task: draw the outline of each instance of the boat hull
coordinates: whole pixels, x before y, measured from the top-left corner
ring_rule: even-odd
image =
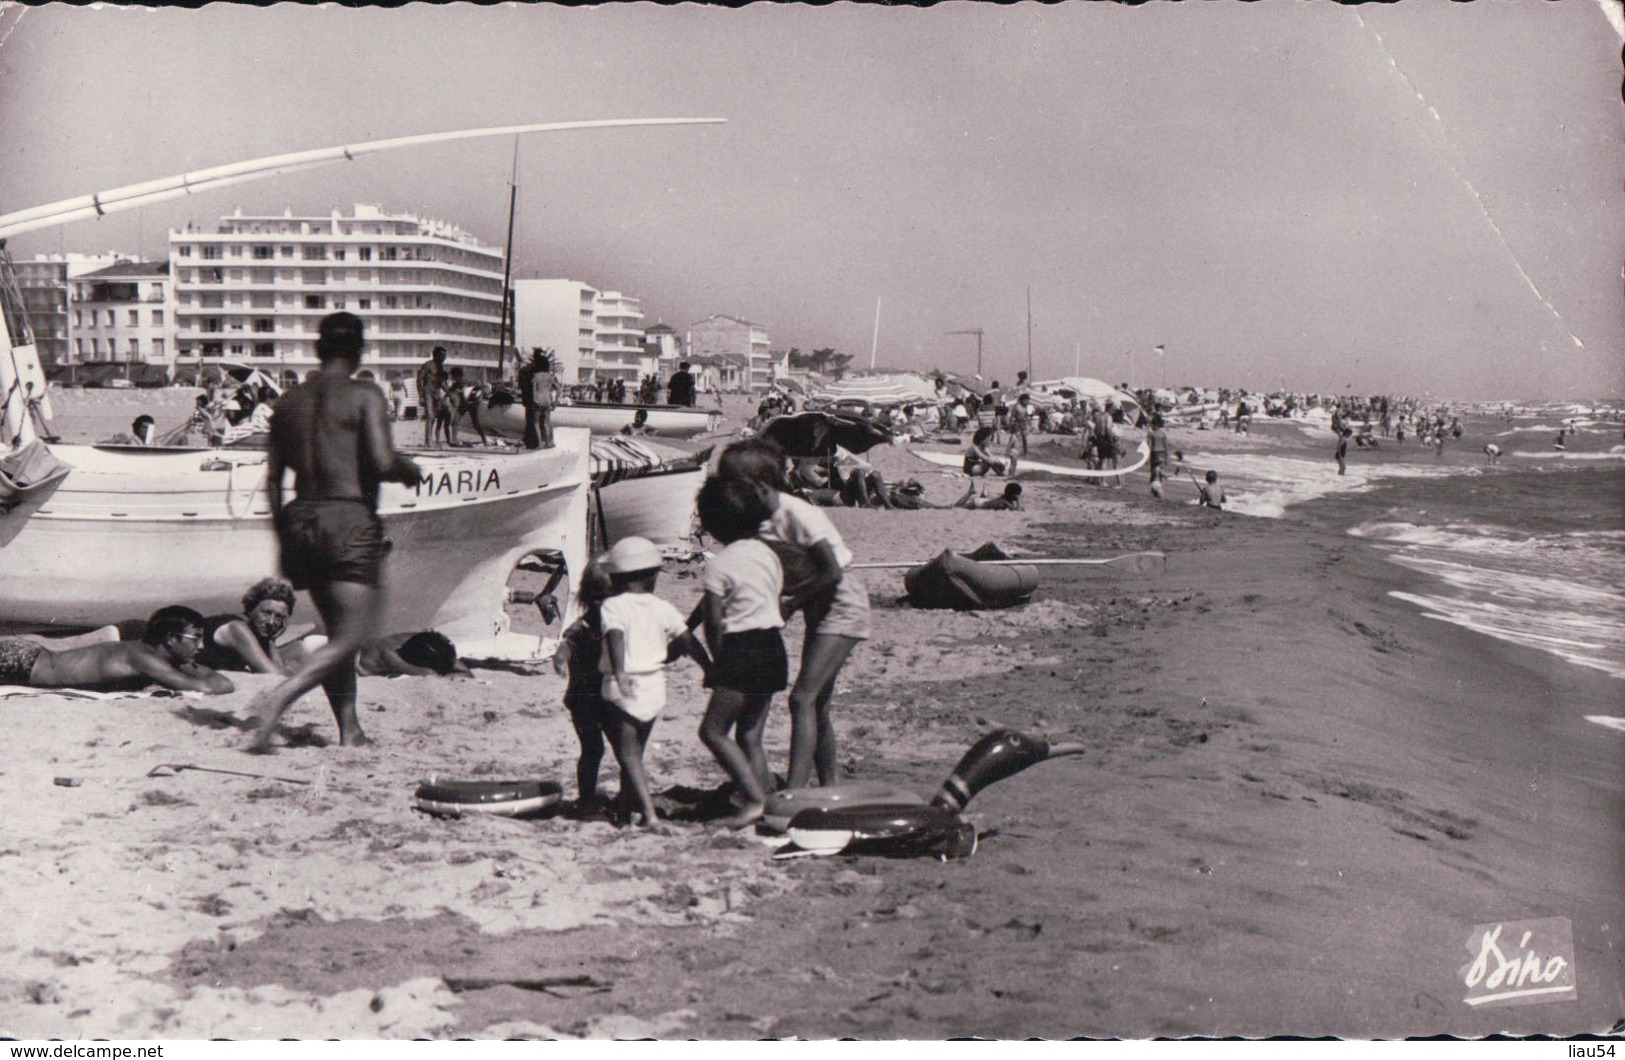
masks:
[[[95,626],[145,616],[162,605],[183,604],[208,613],[235,611],[247,586],[278,571],[278,551],[265,490],[265,453],[251,450],[116,450],[110,447],[56,446],[53,453],[76,469],[0,519],[0,623],[12,628]],[[414,486],[387,484],[380,498],[380,516],[393,546],[386,569],[387,605],[384,633],[437,628],[459,643],[487,640],[506,631],[506,581],[520,559],[538,551],[561,553],[575,583],[587,560],[588,434],[562,429],[553,449],[507,454],[460,451],[415,454],[424,475]],[[301,613],[315,619],[315,609],[302,593]]]
[[[583,428],[596,435],[617,434],[633,421],[635,413],[641,409],[647,412],[649,432],[662,437],[687,438],[717,430],[724,416],[720,410],[678,406],[579,403],[555,406],[552,415],[554,428]],[[524,427],[524,410],[520,404],[505,404],[486,408],[481,414],[481,426],[488,431],[512,438],[522,438]]]

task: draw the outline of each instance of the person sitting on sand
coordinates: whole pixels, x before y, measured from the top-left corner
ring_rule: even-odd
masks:
[[[56,651],[34,638],[0,638],[0,683],[37,688],[136,689],[155,683],[172,690],[224,694],[234,691],[232,681],[195,661],[203,642],[203,616],[190,608],[176,605],[159,609],[148,618],[144,635],[140,642],[106,641]]]
[[[243,596],[241,613],[208,617],[204,623],[204,642],[196,660],[201,664],[215,670],[284,674],[289,671],[290,661],[284,658],[276,641],[286,629],[295,604],[295,594],[292,584],[277,577],[267,577],[254,584]]]
[[[619,540],[606,554],[605,563],[614,591],[599,610],[604,636],[600,660],[603,699],[614,708],[603,720],[621,771],[623,799],[638,808],[632,814],[632,822],[653,827],[657,819],[642,756],[654,723],[666,704],[666,681],[664,671],[668,658],[684,653],[693,642],[682,614],[668,602],[653,594],[661,566],[661,552],[646,538],[631,536]]]
[[[771,778],[760,742],[772,698],[789,685],[780,598],[784,588],[784,572],[776,552],[756,536],[773,511],[757,486],[740,478],[712,477],[702,487],[695,502],[703,529],[724,546],[706,565],[702,578],[705,634],[713,659],[705,684],[713,691],[700,726],[700,737],[744,797],[740,812],[721,823],[739,829],[762,818]]]
[[[1197,505],[1223,511],[1227,500],[1224,488],[1218,483],[1219,476],[1218,471],[1210,469],[1205,474],[1205,481],[1197,483],[1198,495]]]
[[[978,498],[974,496],[975,484],[969,486],[965,495],[956,501],[952,507],[971,509],[1005,511],[1022,511],[1021,501],[1022,487],[1020,483],[1010,482],[1005,485],[1002,495],[992,499]]]
[[[1006,464],[992,456],[988,447],[993,444],[996,433],[992,426],[984,426],[977,429],[963,460],[962,466],[964,473],[974,478],[991,472],[1000,475],[1005,475]]]

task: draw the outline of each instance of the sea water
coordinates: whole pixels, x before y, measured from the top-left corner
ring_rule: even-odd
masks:
[[[1432,617],[1625,679],[1625,422],[1618,402],[1603,406],[1565,404],[1521,409],[1513,416],[1481,407],[1462,416],[1463,438],[1447,438],[1443,455],[1409,437],[1402,446],[1388,437],[1373,451],[1349,446],[1346,474],[1339,476],[1332,455],[1336,440],[1324,419],[1254,422],[1260,446],[1241,452],[1202,453],[1201,432],[1177,438],[1192,466],[1218,470],[1233,511],[1248,515],[1307,521],[1356,536],[1417,575],[1412,588],[1392,594]],[[1482,449],[1491,442],[1503,451],[1493,464]],[[1555,446],[1561,428],[1566,428],[1562,451]]]

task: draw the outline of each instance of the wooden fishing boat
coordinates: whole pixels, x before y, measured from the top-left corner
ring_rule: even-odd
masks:
[[[50,452],[72,468],[64,477],[26,493],[0,520],[0,559],[5,571],[5,590],[0,595],[0,622],[12,628],[94,626],[144,616],[162,605],[181,603],[207,613],[233,611],[248,585],[278,570],[277,544],[266,495],[266,453],[250,449],[145,449],[138,447],[57,445]],[[522,559],[536,555],[578,573],[587,561],[588,434],[560,429],[555,448],[511,453],[455,451],[414,453],[423,474],[415,485],[385,484],[380,497],[380,516],[390,541],[388,633],[438,628],[461,646],[492,640],[507,631],[507,581]],[[301,613],[314,616],[315,608],[306,600]]]

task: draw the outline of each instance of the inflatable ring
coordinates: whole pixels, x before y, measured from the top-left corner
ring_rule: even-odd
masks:
[[[763,820],[765,827],[777,832],[784,832],[792,819],[803,810],[861,806],[920,806],[926,801],[915,793],[887,782],[858,782],[828,787],[808,787],[774,792],[767,799]]]
[[[414,803],[418,809],[436,816],[455,817],[471,814],[522,817],[535,815],[559,803],[563,796],[562,785],[551,781],[454,781],[431,778],[418,786],[414,795]]]
[[[976,850],[977,838],[974,826],[954,812],[941,806],[866,806],[803,810],[790,821],[787,831],[794,847],[805,853],[819,855],[841,854],[898,857],[968,857]]]

